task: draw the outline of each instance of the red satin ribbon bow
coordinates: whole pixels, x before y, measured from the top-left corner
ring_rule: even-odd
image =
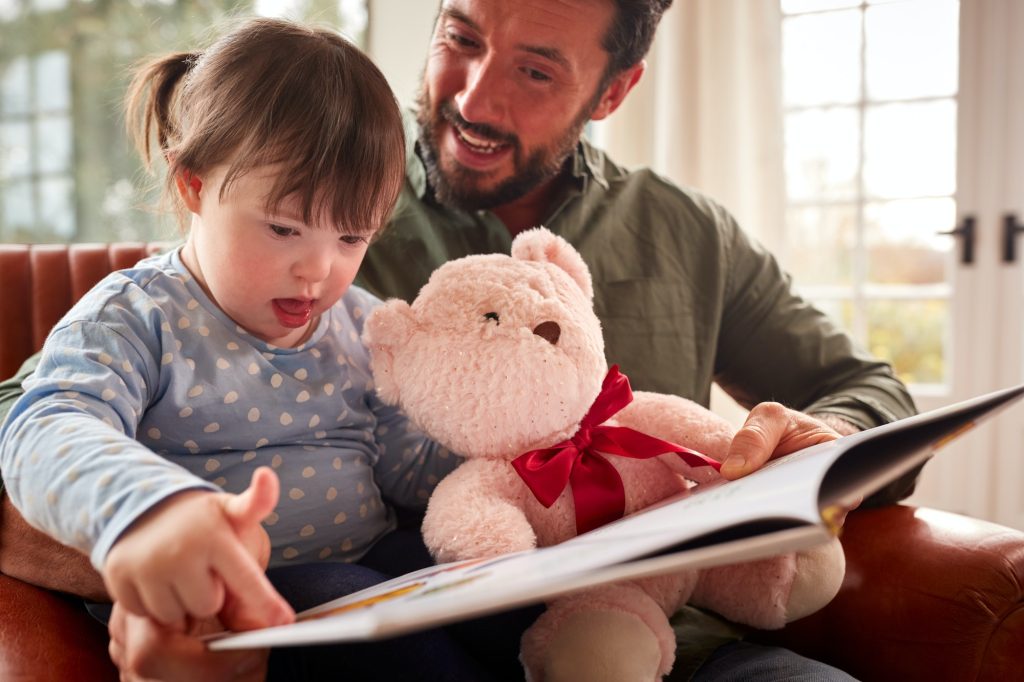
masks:
[[[611,454],[637,459],[645,459],[674,451],[692,466],[710,466],[717,470],[721,469],[718,462],[691,449],[621,426],[606,426],[602,424],[632,401],[633,396],[627,377],[619,372],[617,365],[613,365],[604,379],[601,391],[572,438],[547,448],[530,451],[512,460],[511,464],[538,500],[546,507],[551,507],[567,484],[571,485],[576,512],[576,533],[583,533],[622,517],[625,509],[625,494],[620,475],[603,454]]]

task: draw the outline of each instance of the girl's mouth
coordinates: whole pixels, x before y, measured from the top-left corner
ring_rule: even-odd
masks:
[[[298,328],[308,324],[311,318],[314,300],[308,299],[284,298],[279,298],[272,301],[272,307],[277,318],[282,325],[289,328]]]

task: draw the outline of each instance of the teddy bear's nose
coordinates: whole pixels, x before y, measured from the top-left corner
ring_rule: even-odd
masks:
[[[544,321],[533,329],[533,333],[543,338],[553,345],[557,345],[560,335],[560,327],[555,321]]]

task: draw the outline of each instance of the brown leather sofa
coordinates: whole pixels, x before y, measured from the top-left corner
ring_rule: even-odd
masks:
[[[851,513],[842,536],[848,564],[846,578],[839,595],[826,609],[779,632],[758,634],[759,639],[778,643],[837,666],[864,680],[1024,680],[1024,532],[950,513],[899,505]],[[48,330],[77,298],[110,270],[129,266],[159,245],[116,244],[106,245],[42,246],[0,245],[0,378],[12,375],[23,360],[41,346]],[[75,599],[49,593],[0,574],[0,680],[117,680],[117,675],[106,656],[106,636],[103,628],[89,618]]]

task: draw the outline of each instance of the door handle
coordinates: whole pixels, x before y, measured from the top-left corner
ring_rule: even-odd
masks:
[[[960,263],[968,265],[973,264],[974,260],[974,250],[976,234],[976,220],[974,216],[969,215],[964,217],[960,225],[952,230],[939,232],[940,235],[948,235],[961,239],[961,254]]]
[[[1016,235],[1024,231],[1024,225],[1018,222],[1015,214],[1009,213],[1004,216],[1003,227],[1003,242],[1002,261],[1005,263],[1014,263],[1016,256]]]

